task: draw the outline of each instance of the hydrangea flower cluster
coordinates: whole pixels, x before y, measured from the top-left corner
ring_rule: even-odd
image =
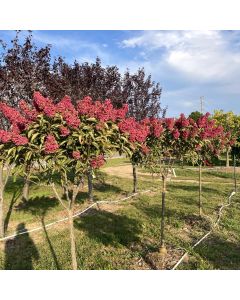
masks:
[[[145,141],[147,137],[150,132],[150,129],[148,125],[145,124],[147,123],[140,123],[136,121],[133,117],[132,117],[121,121],[119,124],[119,128],[122,133],[126,133],[129,134],[129,140],[132,142],[141,142],[139,143],[145,142]]]
[[[154,137],[159,138],[164,130],[161,119],[153,118],[146,118],[142,120],[141,123],[142,124],[149,127],[149,132],[150,136],[152,134]]]
[[[55,153],[59,148],[59,146],[55,138],[52,134],[51,134],[47,135],[47,136],[45,140],[44,147],[44,152],[47,154]]]
[[[72,157],[77,160],[81,158],[81,155],[79,151],[73,151],[72,153]]]
[[[5,144],[5,143],[9,143],[7,142],[11,141],[11,133],[7,131],[0,129],[0,141]]]
[[[163,119],[164,124],[166,128],[170,131],[172,131],[174,127],[175,123],[175,119],[173,118],[167,118]]]
[[[28,144],[29,140],[28,142],[28,138],[25,137],[18,134],[14,134],[16,135],[12,135],[11,139],[14,144],[18,146],[23,145],[24,145]]]
[[[90,164],[93,169],[95,169],[99,168],[104,165],[105,161],[104,159],[104,155],[100,155],[94,158],[90,161]]]
[[[34,99],[33,103],[35,107],[38,112],[43,112],[46,116],[50,117],[54,117],[56,113],[56,107],[52,101],[52,100],[43,96],[42,96],[40,92],[34,92],[33,99]]]
[[[90,117],[94,117],[103,122],[109,121],[113,121],[114,122],[118,119],[124,119],[128,111],[128,106],[127,104],[123,105],[123,107],[119,109],[114,109],[110,99],[105,100],[102,104],[100,101],[93,102],[92,98],[88,96],[83,99],[79,101],[77,105],[77,109],[80,115],[86,115]]]
[[[38,113],[36,109],[30,107],[25,100],[20,100],[19,102],[19,106],[21,110],[25,116],[27,120],[31,122],[31,121],[35,121],[38,115]]]
[[[65,96],[60,102],[56,104],[56,111],[60,113],[63,117],[67,124],[70,128],[78,128],[80,124],[80,120],[78,116],[78,112],[77,111],[72,103],[71,98],[67,96]]]
[[[0,143],[1,141],[4,145],[5,144],[9,142],[13,142],[16,146],[22,145],[26,145],[29,142],[27,138],[19,134],[18,131],[14,132],[15,131],[7,131],[0,129]]]
[[[180,136],[180,133],[178,129],[174,129],[172,132],[173,138],[177,140]]]
[[[9,120],[10,124],[14,124],[19,127],[19,129],[23,130],[26,126],[28,123],[27,119],[22,116],[20,112],[16,109],[9,106],[6,103],[2,102],[0,104],[0,110],[7,119]]]
[[[180,114],[180,116],[175,122],[175,126],[179,128],[180,129],[186,127],[188,127],[190,124],[189,119],[186,118],[184,114]]]
[[[69,135],[70,134],[70,130],[66,127],[65,126],[61,126],[60,129],[60,133],[62,137],[65,137]]]

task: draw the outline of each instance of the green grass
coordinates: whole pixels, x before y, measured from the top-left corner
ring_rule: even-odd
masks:
[[[111,158],[113,159],[108,159],[106,163],[103,168],[110,167],[120,166],[130,164],[130,161],[126,158]]]
[[[146,258],[148,253],[158,251],[161,219],[161,185],[160,181],[145,175],[139,177],[139,190],[145,190],[149,188],[155,188],[154,192],[140,195],[121,203],[96,206],[88,214],[74,220],[77,247],[79,269],[151,269]],[[198,183],[174,182],[169,182],[166,203],[166,244],[169,249],[186,249],[190,251],[189,260],[180,265],[179,269],[240,269],[240,246],[239,197],[235,195],[232,206],[226,209],[219,226],[209,238],[192,251],[191,247],[210,227],[210,221],[208,217],[198,218]],[[66,223],[61,223],[46,230],[19,236],[4,243],[0,241],[0,269],[71,269],[71,264],[68,228]],[[24,228],[30,228],[56,220],[65,215],[50,189],[45,187],[31,186],[30,200],[24,208],[17,210],[13,208],[21,201],[19,197],[23,182],[19,179],[16,183],[10,181],[7,187],[6,194],[5,211],[7,216],[8,234]],[[203,180],[210,182],[203,185],[203,202],[204,214],[214,219],[217,217],[217,209],[226,199],[232,190],[231,184],[223,184],[232,182],[231,175],[222,171],[207,171],[203,170]],[[94,196],[96,200],[115,200],[130,194],[132,190],[132,180],[128,178],[120,178],[106,175],[104,169],[98,173],[95,183]],[[198,173],[193,169],[189,170],[185,167],[176,169],[177,179],[197,179]],[[85,190],[79,194],[77,202],[77,209],[82,209],[88,205],[86,200],[87,194]],[[107,167],[117,167],[129,163],[126,159],[119,158],[108,160]]]

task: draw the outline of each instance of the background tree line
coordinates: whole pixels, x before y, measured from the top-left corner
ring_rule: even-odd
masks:
[[[53,58],[51,54],[51,45],[40,48],[35,45],[32,34],[30,30],[23,43],[20,42],[20,36],[21,32],[17,31],[15,37],[8,46],[4,41],[0,41],[2,46],[0,60],[0,99],[5,101],[13,107],[17,106],[20,99],[24,99],[30,102],[34,91],[39,91],[44,95],[59,100],[67,94],[71,97],[74,102],[82,98],[87,95],[92,97],[94,101],[99,100],[111,99],[114,106],[119,107],[126,103],[129,105],[129,115],[134,117],[138,120],[147,117],[156,117],[166,113],[166,109],[161,108],[160,100],[162,89],[159,83],[154,82],[150,75],[146,75],[144,68],[139,68],[136,73],[131,74],[127,68],[123,76],[116,65],[104,67],[98,57],[94,63],[76,61],[72,64],[67,63],[65,59],[61,56]],[[3,126],[3,120],[0,125]]]

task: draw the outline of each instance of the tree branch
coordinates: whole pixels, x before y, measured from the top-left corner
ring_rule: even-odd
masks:
[[[53,190],[56,197],[62,205],[64,208],[68,210],[68,208],[64,203],[62,199],[59,195],[57,191],[54,183],[52,183],[51,186]]]

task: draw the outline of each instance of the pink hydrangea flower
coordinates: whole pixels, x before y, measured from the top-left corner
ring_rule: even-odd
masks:
[[[11,141],[11,133],[7,131],[0,129],[0,141],[5,144],[5,143],[9,143],[7,142]]]
[[[56,107],[52,101],[48,98],[43,97],[40,92],[34,92],[33,98],[34,100],[33,102],[35,107],[38,112],[43,112],[46,116],[50,117],[54,117],[56,113]]]
[[[81,155],[79,151],[73,151],[72,153],[72,157],[77,160],[81,158]]]
[[[38,113],[36,109],[32,108],[28,105],[26,101],[22,100],[19,101],[19,106],[22,111],[24,114],[27,120],[31,121],[35,121],[37,119]]]
[[[12,139],[11,139],[14,144],[18,146],[20,145],[24,145],[28,144],[29,141],[26,137],[16,134],[12,136]]]
[[[0,110],[7,119],[8,119],[11,124],[15,124],[22,128],[23,129],[25,128],[28,122],[27,122],[26,118],[23,117],[18,110],[7,105],[6,103],[2,102],[0,104]]]
[[[55,153],[59,148],[59,146],[54,136],[50,134],[46,137],[46,139],[44,145],[44,152],[47,154]]]
[[[69,96],[65,96],[58,104],[57,102],[56,108],[57,112],[59,112],[63,117],[69,127],[74,128],[78,128],[80,124],[80,120],[78,116],[78,111],[77,111],[72,103],[71,99]]]
[[[70,134],[70,130],[66,127],[62,126],[60,128],[60,132],[61,136],[65,137],[69,135]]]
[[[129,134],[129,138],[131,142],[144,142],[146,139],[150,131],[149,126],[142,124],[138,122],[132,117],[121,121],[119,124],[119,128],[121,132]]]
[[[172,133],[174,138],[174,139],[178,139],[180,135],[180,131],[179,133],[178,129],[174,129]]]
[[[104,165],[105,162],[104,157],[103,155],[100,155],[96,157],[91,160],[90,163],[91,167],[95,169],[99,168]]]

